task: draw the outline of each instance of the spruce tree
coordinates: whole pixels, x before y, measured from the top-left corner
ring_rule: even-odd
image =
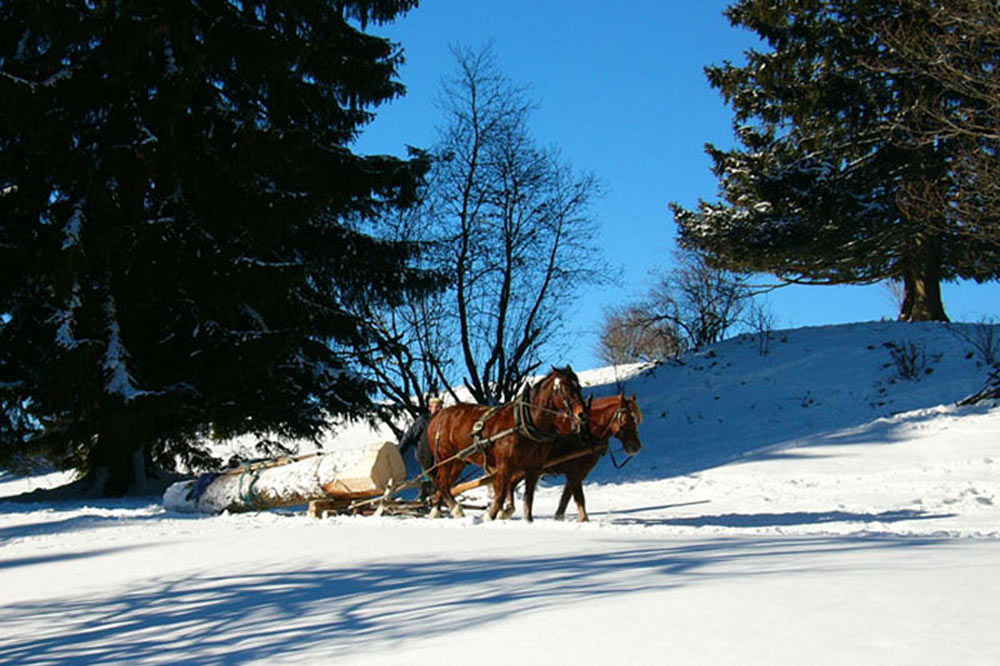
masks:
[[[370,22],[386,22],[416,5],[416,0],[249,0],[50,2],[27,0],[0,3],[0,341],[0,403],[6,410],[0,452],[42,451],[87,472],[72,492],[105,495],[146,492],[154,461],[207,460],[201,438],[243,434],[315,437],[334,415],[359,413],[373,388],[352,371],[352,358],[367,342],[363,323],[355,313],[362,302],[393,303],[433,285],[432,277],[412,269],[413,246],[378,238],[368,221],[411,202],[426,166],[423,160],[354,155],[349,146],[376,106],[404,92],[395,76],[401,57],[396,45],[363,31]]]
[[[912,5],[882,0],[739,0],[725,12],[733,25],[756,31],[770,49],[748,51],[746,65],[723,64],[706,68],[709,81],[734,109],[734,128],[742,147],[729,151],[707,146],[720,187],[721,202],[701,202],[694,212],[673,205],[682,245],[705,252],[715,264],[734,270],[772,273],[784,281],[811,284],[869,283],[889,279],[901,280],[904,290],[901,320],[947,320],[940,291],[940,281],[958,278],[996,279],[1000,265],[998,249],[959,232],[960,222],[945,210],[934,220],[909,215],[899,206],[901,193],[922,188],[948,188],[949,168],[957,148],[947,137],[916,146],[900,132],[912,110],[931,101],[948,105],[935,82],[914,72],[890,71],[881,66],[887,51],[879,30],[899,22]]]

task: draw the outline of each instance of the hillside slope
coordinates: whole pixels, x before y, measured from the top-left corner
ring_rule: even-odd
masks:
[[[969,341],[994,335],[1000,347],[1000,329],[983,325],[879,322],[776,331],[763,354],[757,337],[743,335],[632,376],[624,382],[624,391],[637,394],[646,417],[641,432],[647,448],[623,473],[602,464],[593,479],[646,480],[686,474],[786,448],[835,443],[858,443],[875,438],[890,439],[910,418],[891,420],[894,415],[940,405],[951,405],[981,388],[989,372],[981,352]],[[610,369],[580,374],[598,396],[617,391]],[[912,356],[915,375],[911,378],[901,377]],[[894,361],[894,349],[903,360]]]

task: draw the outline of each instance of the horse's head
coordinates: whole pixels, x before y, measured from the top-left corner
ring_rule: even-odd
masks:
[[[623,444],[626,453],[631,454],[638,453],[642,446],[638,430],[643,420],[643,416],[635,395],[627,399],[622,392],[620,399],[621,403],[614,417],[614,434]]]
[[[555,416],[554,423],[556,432],[561,434],[578,433],[582,432],[587,420],[587,406],[582,397],[579,380],[570,366],[559,368],[553,366],[551,371],[539,384],[535,391],[534,404],[547,410]]]

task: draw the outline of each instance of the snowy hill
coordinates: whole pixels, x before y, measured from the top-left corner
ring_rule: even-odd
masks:
[[[980,353],[963,338],[974,338],[975,325],[911,324],[886,322],[776,331],[764,355],[755,336],[743,336],[716,345],[707,350],[635,376],[626,383],[626,391],[637,393],[647,418],[642,433],[649,444],[631,478],[660,478],[710,468],[765,451],[856,438],[855,429],[905,412],[951,404],[981,388],[987,373]],[[903,378],[892,349],[916,354],[914,378]],[[596,393],[608,394],[608,387],[601,387]]]
[[[64,474],[23,480],[0,473],[0,663],[35,664],[89,663],[305,663],[428,664],[463,650],[485,664],[521,662],[731,664],[995,664],[1000,647],[995,628],[1000,616],[1000,410],[992,403],[960,408],[954,403],[981,388],[988,371],[987,356],[1000,332],[995,326],[879,323],[779,331],[768,341],[745,335],[668,364],[581,371],[586,394],[636,393],[644,412],[642,452],[620,471],[606,458],[594,471],[585,489],[591,524],[551,520],[562,480],[547,480],[535,500],[536,522],[484,522],[478,512],[463,520],[342,517],[317,522],[295,512],[190,517],[164,512],[156,498],[57,505],[14,505],[1,499],[26,489],[65,481]],[[356,423],[339,429],[327,446],[387,436]]]

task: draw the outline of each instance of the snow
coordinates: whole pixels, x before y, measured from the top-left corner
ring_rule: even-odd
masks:
[[[73,213],[70,218],[65,227],[65,238],[62,247],[63,250],[78,246],[80,242],[80,235],[83,218],[82,201],[75,206]]]
[[[589,524],[551,520],[562,484],[548,481],[535,497],[535,521],[485,522],[478,510],[461,520],[355,517],[311,520],[298,510],[197,517],[163,510],[158,498],[38,505],[0,502],[0,664],[437,664],[442,662],[616,664],[996,665],[1000,653],[1000,411],[994,403],[958,408],[954,402],[982,387],[988,365],[968,334],[981,329],[883,322],[774,332],[767,356],[752,336],[733,339],[672,364],[581,371],[586,393],[636,392],[643,410],[643,451],[621,471],[604,459],[586,483]],[[925,362],[914,380],[902,379],[887,344],[920,348]],[[67,481],[64,474],[20,479],[0,474],[0,497]],[[339,429],[329,447],[385,437],[356,423]],[[469,500],[485,505],[485,493]]]
[[[70,350],[75,348],[79,343],[76,338],[73,330],[75,322],[75,313],[81,304],[79,283],[75,281],[72,288],[71,294],[66,307],[54,315],[53,321],[58,324],[56,335],[56,341],[58,345],[64,349]]]
[[[108,340],[104,356],[103,369],[107,378],[105,389],[106,393],[122,397],[125,402],[129,402],[140,396],[148,393],[137,388],[133,378],[128,368],[129,354],[121,338],[121,329],[117,314],[117,309],[113,295],[109,294],[105,306],[105,313],[108,324]]]

